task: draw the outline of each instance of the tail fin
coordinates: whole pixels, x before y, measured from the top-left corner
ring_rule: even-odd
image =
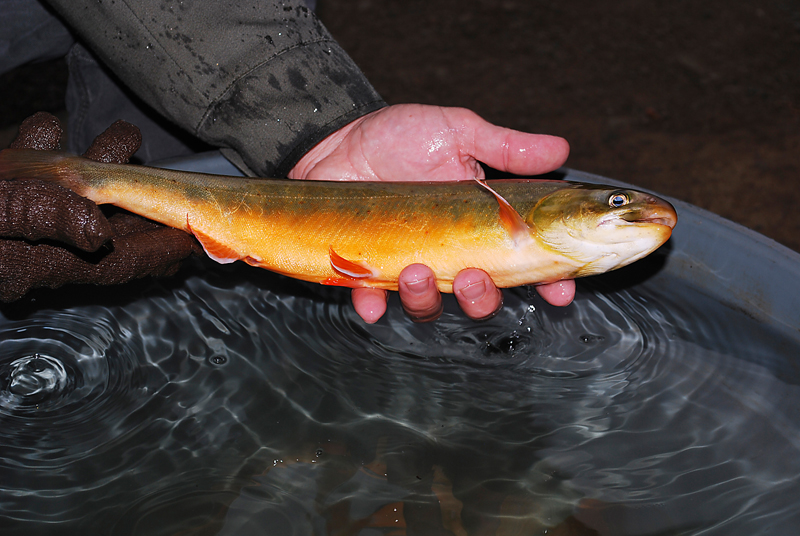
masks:
[[[0,152],[0,180],[6,180],[20,178],[33,178],[53,182],[74,191],[80,195],[85,195],[89,187],[80,175],[80,166],[81,158],[67,153],[28,149],[6,149]]]

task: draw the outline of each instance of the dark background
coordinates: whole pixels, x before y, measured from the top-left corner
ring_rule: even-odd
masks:
[[[669,2],[573,0],[558,2],[537,0],[319,0],[318,15],[390,104],[412,102],[469,107],[494,123],[527,131],[565,136],[573,146],[568,166],[636,184],[692,203],[748,226],[800,252],[800,0],[673,0]],[[0,78],[0,127],[9,132],[25,117],[38,109],[61,110],[67,70],[61,61],[23,67]]]

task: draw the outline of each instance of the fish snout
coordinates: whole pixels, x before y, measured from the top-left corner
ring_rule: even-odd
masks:
[[[677,223],[677,213],[673,206],[668,202],[655,196],[647,195],[644,200],[640,209],[622,216],[623,219],[632,223],[638,223],[662,225],[672,230]]]

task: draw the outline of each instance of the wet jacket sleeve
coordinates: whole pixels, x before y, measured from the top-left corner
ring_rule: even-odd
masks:
[[[47,0],[65,20],[126,85],[161,114],[208,143],[235,150],[252,173],[263,176],[284,176],[315,143],[358,117],[386,105],[355,64],[301,0],[275,1],[253,0]]]

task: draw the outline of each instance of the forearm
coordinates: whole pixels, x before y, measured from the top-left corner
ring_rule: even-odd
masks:
[[[173,3],[151,0],[103,2],[92,0],[48,0],[98,56],[139,96],[166,117],[211,144],[236,150],[255,174],[284,175],[310,147],[345,124],[384,105],[365,77],[312,13],[300,1],[268,2],[252,0],[227,3],[204,1]]]

